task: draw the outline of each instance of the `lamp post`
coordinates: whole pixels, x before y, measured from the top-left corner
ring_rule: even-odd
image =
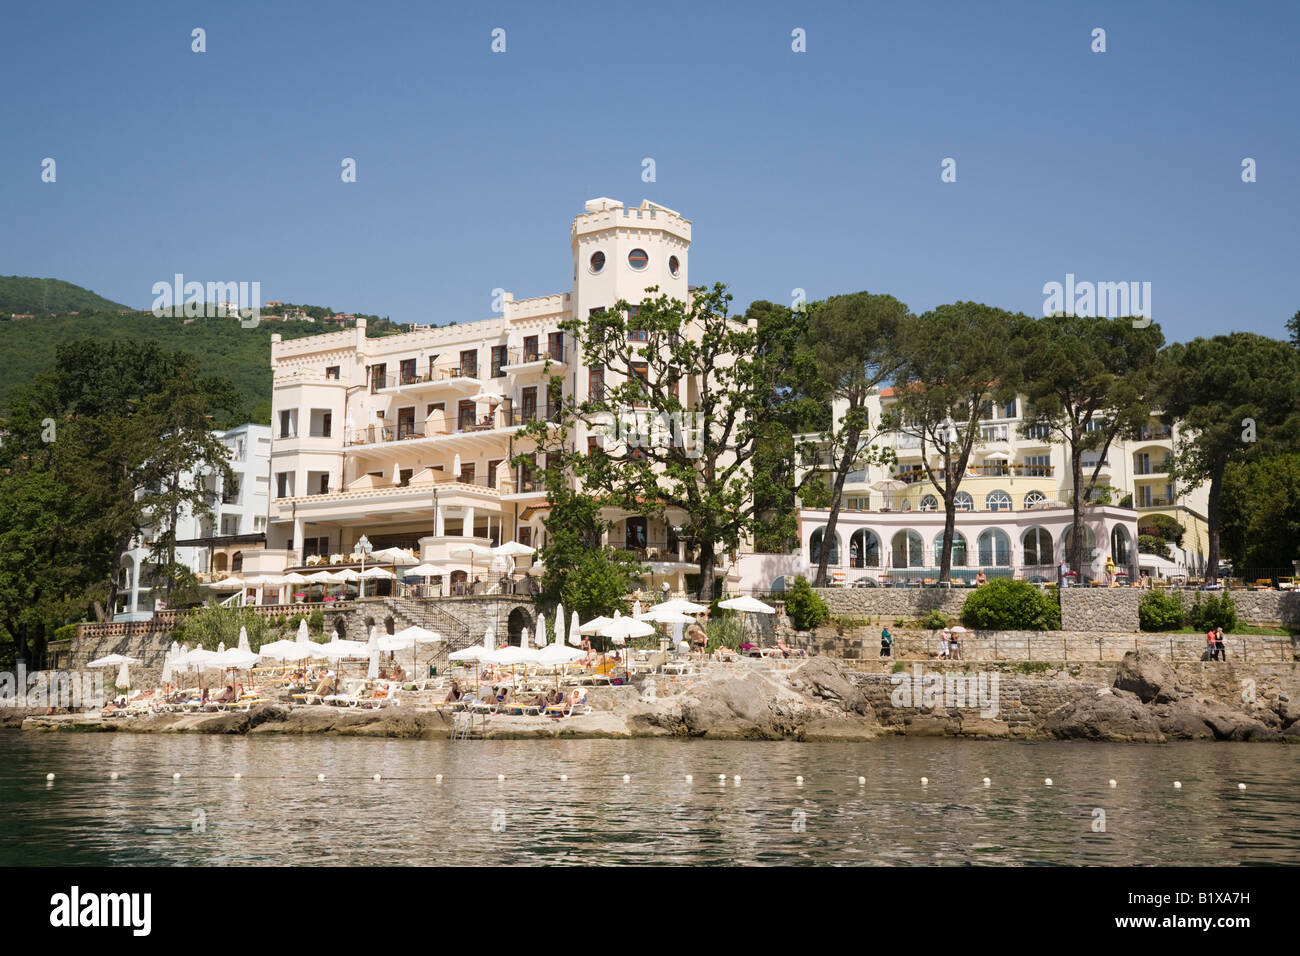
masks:
[[[364,576],[366,555],[372,552],[373,547],[366,536],[363,534],[358,541],[356,545],[357,549],[362,556],[361,565],[361,579],[359,582],[359,599],[364,599],[364,586],[365,580]]]

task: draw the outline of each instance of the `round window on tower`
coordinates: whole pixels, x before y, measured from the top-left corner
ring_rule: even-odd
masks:
[[[674,256],[669,257],[668,262],[668,266],[670,273],[673,277],[679,277],[680,269],[678,257]]]
[[[630,267],[637,271],[642,271],[647,267],[649,258],[645,250],[637,248],[631,251],[628,255],[628,260]]]
[[[596,274],[600,273],[603,269],[605,264],[605,253],[598,251],[592,254],[589,262],[589,266],[591,273]]]

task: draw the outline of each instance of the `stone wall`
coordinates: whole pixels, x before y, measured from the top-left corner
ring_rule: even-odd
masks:
[[[1198,662],[1206,648],[1202,634],[1077,631],[971,631],[964,634],[960,643],[962,658],[969,661],[1032,661],[1077,662],[1119,661],[1127,651],[1144,650],[1170,661]],[[778,632],[788,645],[805,649],[810,656],[832,656],[854,665],[879,661],[880,627],[839,629],[829,625],[812,632],[795,632],[787,626]],[[1294,661],[1300,649],[1291,638],[1232,635],[1227,638],[1227,661],[1253,663]],[[892,656],[895,660],[928,660],[937,658],[940,649],[938,632],[890,628],[894,641]]]
[[[966,599],[973,589],[959,588],[820,588],[815,591],[825,601],[832,615],[865,618],[884,618],[887,623],[899,618],[918,619],[936,609],[953,618],[958,617]]]
[[[1138,607],[1145,592],[1135,588],[1110,588],[1068,587],[1059,591],[1063,630],[1083,631],[1087,630],[1110,632],[1135,631],[1139,629]]]
[[[1250,624],[1267,625],[1300,626],[1300,592],[1272,591],[1267,590],[1253,591],[1233,591],[1228,592],[1235,604],[1239,621]],[[1186,607],[1190,607],[1198,596],[1203,596],[1204,592],[1178,591],[1178,595]]]

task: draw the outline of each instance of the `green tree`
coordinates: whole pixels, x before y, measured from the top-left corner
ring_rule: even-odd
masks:
[[[1255,461],[1229,464],[1225,470],[1221,534],[1222,549],[1237,568],[1276,569],[1284,574],[1300,556],[1300,451],[1262,457]]]
[[[601,366],[612,379],[603,392],[565,414],[607,432],[608,452],[593,456],[566,453],[583,485],[613,506],[642,516],[664,518],[670,508],[682,514],[681,534],[694,544],[698,554],[700,599],[711,599],[719,549],[734,551],[755,528],[753,461],[760,419],[774,384],[783,378],[777,364],[787,351],[768,348],[765,339],[778,331],[733,319],[728,313],[729,295],[722,284],[696,291],[688,305],[649,288],[648,297],[636,306],[622,300],[609,309],[565,323],[589,366]]]
[[[1021,429],[1042,428],[1050,441],[1065,446],[1071,469],[1073,531],[1068,562],[1082,580],[1085,537],[1083,514],[1085,503],[1092,500],[1108,451],[1116,438],[1135,437],[1149,420],[1152,408],[1152,371],[1164,339],[1158,325],[1135,326],[1132,319],[1057,315],[1037,320],[1031,326],[1027,351],[1035,360],[1027,364],[1023,387],[1028,404]],[[1086,451],[1098,452],[1097,463],[1085,477],[1082,458]]]
[[[923,471],[944,502],[945,520],[939,578],[942,583],[950,580],[952,544],[955,531],[956,496],[974,449],[981,441],[980,421],[987,405],[1015,397],[1021,374],[1019,364],[1031,319],[978,303],[960,302],[940,307],[904,323],[900,346],[901,360],[898,375],[896,417],[898,432],[918,439]],[[930,459],[937,454],[938,464]]]
[[[822,435],[823,447],[829,458],[830,498],[824,541],[833,541],[842,502],[844,485],[850,472],[877,464],[892,464],[897,461],[891,449],[878,446],[875,441],[891,426],[889,417],[871,423],[867,404],[881,384],[894,378],[900,364],[893,348],[903,324],[913,318],[904,304],[890,295],[863,292],[833,297],[810,306],[806,347],[813,360],[810,364],[825,383],[824,396],[843,412]],[[831,548],[821,547],[813,585],[825,587]]]
[[[1224,482],[1228,466],[1291,447],[1300,424],[1300,353],[1285,342],[1252,333],[1238,332],[1173,344],[1162,352],[1158,368],[1158,386],[1165,422],[1181,421],[1184,430],[1176,445],[1172,473],[1175,480],[1193,487],[1208,482],[1207,532],[1209,537],[1207,580],[1217,579],[1220,556]]]

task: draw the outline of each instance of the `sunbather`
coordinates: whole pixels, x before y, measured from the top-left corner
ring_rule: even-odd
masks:
[[[332,676],[328,676],[328,671],[327,676],[323,677],[312,692],[314,696],[322,697],[333,693],[334,688],[333,686],[334,682]]]
[[[462,693],[458,681],[453,680],[449,691],[444,699],[444,703],[451,703],[459,701],[462,697]]]
[[[229,684],[228,684],[223,692],[216,700],[217,703],[228,703],[232,702],[236,699],[234,686]]]

